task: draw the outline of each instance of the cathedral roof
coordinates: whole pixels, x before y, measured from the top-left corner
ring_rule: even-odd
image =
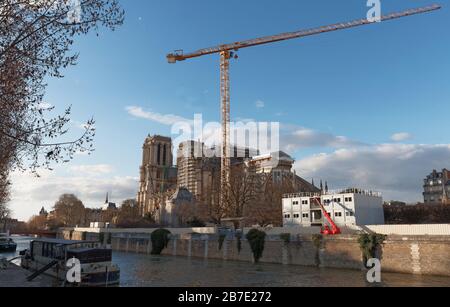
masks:
[[[174,193],[169,199],[172,203],[187,202],[193,202],[194,200],[194,196],[187,188],[181,187],[179,188],[177,188],[177,189]]]

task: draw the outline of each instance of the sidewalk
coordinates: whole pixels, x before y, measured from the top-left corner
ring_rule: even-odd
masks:
[[[31,273],[20,267],[11,263],[6,270],[0,268],[0,288],[5,287],[52,287],[53,283],[51,278],[47,276],[40,276],[33,281],[29,283],[26,279],[27,276],[31,275]]]

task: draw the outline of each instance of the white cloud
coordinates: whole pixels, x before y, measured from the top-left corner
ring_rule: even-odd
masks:
[[[58,169],[53,172],[47,171],[41,171],[39,179],[29,173],[16,172],[11,175],[12,185],[10,207],[15,217],[24,220],[26,220],[33,215],[37,214],[43,205],[47,210],[52,208],[60,195],[67,193],[75,194],[83,202],[85,206],[96,208],[100,207],[103,203],[107,192],[112,193],[111,201],[119,203],[128,198],[135,198],[137,193],[139,183],[137,178],[129,176],[113,176],[109,173],[102,176],[86,173],[81,173],[70,176],[65,176],[63,169]],[[95,169],[105,172],[109,171],[108,167],[97,166],[91,169]],[[88,170],[83,166],[69,168],[69,175],[74,169],[83,170]]]
[[[391,140],[395,142],[400,142],[408,140],[412,138],[412,135],[409,133],[403,132],[399,132],[401,133],[396,133],[391,136]]]
[[[71,172],[75,175],[80,175],[97,176],[101,175],[110,174],[114,171],[114,169],[111,165],[103,164],[100,164],[96,165],[78,165],[72,166],[69,168]]]
[[[342,148],[350,146],[360,146],[365,144],[361,142],[355,141],[343,136],[337,136],[330,133],[326,133],[294,125],[290,125],[282,124],[282,132],[280,136],[280,142],[281,150],[292,153],[299,149],[308,148]],[[193,121],[173,114],[162,114],[145,110],[141,107],[135,106],[129,106],[125,108],[129,114],[137,118],[145,119],[167,125],[172,125],[181,123],[185,125],[187,124],[192,128]],[[221,131],[220,123],[215,123],[211,126],[205,125],[203,132],[203,141],[208,145],[218,144],[221,143]],[[178,145],[180,142],[198,138],[194,138],[193,135],[183,135],[174,140],[174,145]],[[256,122],[255,119],[236,117],[235,121],[247,124],[247,123]],[[255,104],[262,109],[266,104],[259,99]]]
[[[265,102],[261,100],[257,100],[255,103],[256,108],[261,109],[265,107]]]
[[[135,106],[129,106],[125,108],[128,113],[132,116],[139,118],[148,120],[159,123],[165,125],[171,126],[177,123],[191,123],[192,121],[176,115],[170,114],[162,114],[145,110],[141,107]]]
[[[235,120],[235,122],[240,122],[245,124],[250,123],[256,123],[257,121],[255,119],[251,118],[236,117]]]
[[[326,133],[306,128],[293,126],[295,127],[289,127],[288,131],[282,133],[280,137],[281,148],[288,152],[293,152],[299,149],[318,147],[317,148],[323,147],[332,148],[342,148],[352,146],[360,146],[365,145],[361,142],[355,141],[343,136],[337,136],[330,133]]]
[[[38,109],[41,110],[48,110],[54,107],[53,106],[53,105],[47,102],[42,102],[38,105]]]
[[[423,179],[434,169],[440,169],[450,165],[450,145],[446,144],[440,145],[415,145],[393,144],[380,144],[380,145],[356,147],[337,150],[329,154],[317,154],[298,161],[295,166],[300,176],[307,178],[322,178],[330,183],[331,188],[358,187],[377,190],[383,192],[385,200],[395,199],[413,202],[422,200],[422,191]]]
[[[87,127],[87,123],[85,123],[75,120],[71,120],[70,123],[76,128],[84,131],[85,130],[86,130],[88,126]],[[94,128],[95,128],[95,125],[89,127]]]

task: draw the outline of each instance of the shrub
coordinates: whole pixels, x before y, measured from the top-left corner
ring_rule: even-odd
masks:
[[[160,255],[163,250],[167,247],[170,240],[170,235],[171,235],[170,231],[169,231],[165,229],[157,229],[159,230],[155,230],[151,235],[152,247],[151,255]]]
[[[280,239],[284,241],[286,244],[290,243],[291,239],[291,235],[288,233],[282,233],[284,234],[280,234]]]
[[[312,242],[314,246],[318,249],[320,249],[322,245],[323,237],[323,235],[319,234],[314,234],[312,237]]]
[[[239,255],[242,249],[242,233],[236,233],[235,238],[236,236],[236,241],[238,253]]]
[[[372,234],[364,233],[359,236],[358,241],[361,250],[363,254],[364,263],[366,263],[368,259],[375,258],[377,257],[377,252],[381,245],[386,239],[386,236],[384,235],[374,233]]]
[[[250,245],[252,250],[255,262],[256,263],[258,263],[263,254],[265,242],[266,233],[262,231],[255,229],[251,229],[248,233],[246,237],[249,242]]]
[[[225,234],[220,234],[219,237],[218,241],[219,245],[219,250],[222,250],[223,244],[225,240],[226,236]]]
[[[193,219],[187,222],[187,225],[192,228],[197,228],[206,227],[206,224],[204,222],[197,218],[193,218]]]
[[[323,242],[323,235],[321,234],[314,234],[312,237],[312,243],[316,249],[315,257],[316,265],[319,266],[321,265],[320,254],[320,250],[322,246]]]

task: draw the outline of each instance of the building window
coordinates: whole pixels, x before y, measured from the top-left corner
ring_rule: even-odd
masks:
[[[298,219],[300,216],[299,214],[294,214],[294,218]]]
[[[299,201],[293,201],[293,205],[299,205]]]
[[[302,203],[302,205],[308,205],[308,200],[303,200]]]
[[[342,217],[342,212],[335,212],[335,217]]]
[[[309,214],[308,213],[304,213],[303,216],[304,219],[308,219],[309,218]]]
[[[157,164],[160,165],[161,165],[161,144],[158,144],[157,149]]]
[[[291,218],[290,214],[285,214],[284,218],[285,216],[285,219],[290,219]]]
[[[168,145],[164,144],[163,149],[163,158],[162,165],[164,166],[166,165],[167,155],[167,146]]]
[[[353,200],[353,198],[351,197],[346,197],[345,200],[345,202],[352,202]]]
[[[335,198],[333,201],[333,202],[338,203],[342,202],[341,201],[341,198]]]
[[[347,211],[346,214],[347,217],[354,217],[354,212],[352,211]]]

